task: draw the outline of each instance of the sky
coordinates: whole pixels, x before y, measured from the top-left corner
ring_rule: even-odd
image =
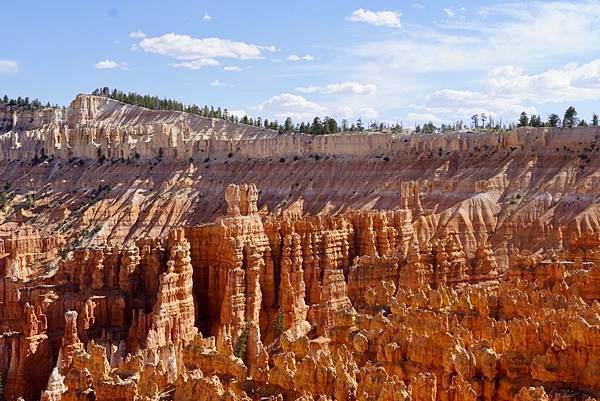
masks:
[[[570,104],[576,107],[581,118],[590,120],[593,112],[600,112],[600,0],[503,2],[491,1],[396,1],[314,0],[292,1],[270,0],[209,1],[159,0],[53,1],[10,1],[3,5],[3,39],[0,43],[0,95],[31,97],[67,106],[77,93],[86,93],[103,86],[181,100],[185,103],[227,108],[232,113],[282,121],[289,116],[296,122],[327,116],[354,121],[401,123],[405,126],[431,121],[437,124],[469,119],[475,113],[485,113],[506,122],[516,120],[522,111],[541,114],[544,120],[550,112],[561,115]]]

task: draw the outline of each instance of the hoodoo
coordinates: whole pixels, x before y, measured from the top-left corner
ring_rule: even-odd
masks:
[[[3,108],[0,138],[0,185],[3,189],[0,216],[0,350],[5,400],[250,400],[600,400],[600,205],[597,194],[600,172],[600,128],[519,128],[504,133],[458,132],[444,134],[350,133],[318,136],[286,133],[174,111],[153,111],[100,96],[79,95],[66,110],[27,112]]]

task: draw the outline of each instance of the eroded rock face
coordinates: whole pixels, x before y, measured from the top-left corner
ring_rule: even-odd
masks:
[[[600,400],[600,237],[595,210],[596,161],[595,128],[558,133],[552,130],[520,130],[504,135],[459,134],[433,137],[378,135],[317,137],[289,136],[172,113],[156,113],[96,97],[79,96],[67,113],[28,126],[11,123],[10,133],[0,138],[1,185],[10,183],[0,217],[0,371],[4,380],[4,398],[8,400],[207,400]],[[38,186],[37,196],[20,193],[15,189],[22,184]],[[36,165],[16,161],[38,156]],[[29,184],[20,176],[27,167]]]
[[[148,400],[168,394],[175,399],[186,399],[201,390],[201,399],[270,399],[443,400],[519,400],[538,399],[577,400],[600,395],[600,321],[598,249],[600,236],[586,236],[571,240],[565,249],[531,255],[513,252],[508,270],[500,270],[490,243],[482,242],[470,258],[455,234],[421,244],[414,231],[411,208],[390,212],[347,212],[333,216],[269,215],[258,212],[256,185],[232,185],[226,190],[227,214],[210,224],[174,229],[162,240],[141,239],[134,245],[106,245],[74,251],[59,263],[55,273],[28,280],[5,277],[2,350],[5,356],[6,399],[81,400]],[[20,317],[13,311],[24,310],[25,320],[16,333],[6,331]],[[35,379],[37,387],[28,386],[28,378]]]

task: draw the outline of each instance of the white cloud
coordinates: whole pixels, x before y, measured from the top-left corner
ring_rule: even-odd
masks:
[[[137,47],[147,52],[157,54],[164,55],[183,60],[188,60],[214,58],[257,59],[262,55],[261,50],[272,51],[273,47],[269,46],[265,47],[243,42],[236,42],[225,39],[217,38],[196,38],[186,35],[182,35],[171,33],[156,37],[144,38]]]
[[[588,63],[581,65],[570,63],[555,69],[551,69],[535,74],[527,74],[521,69],[511,65],[496,67],[489,72],[485,81],[485,90],[475,91],[445,89],[437,90],[426,96],[424,104],[413,107],[424,113],[432,113],[442,116],[448,121],[459,118],[468,119],[471,115],[484,113],[496,117],[503,117],[513,120],[523,111],[530,114],[538,112],[535,105],[572,102],[593,101],[600,100],[600,59],[596,59]]]
[[[307,54],[302,56],[295,55],[291,55],[285,60],[292,61],[313,61],[314,59],[313,55]]]
[[[456,9],[448,8],[444,8],[443,10],[446,14],[447,16],[451,18],[457,15],[457,11]],[[466,10],[466,8],[465,7],[461,7],[457,10],[460,12],[465,12]]]
[[[371,95],[375,93],[377,89],[376,85],[370,84],[362,84],[358,82],[344,82],[340,83],[336,83],[320,86],[298,87],[296,90],[303,93],[312,93],[335,94],[342,94]]]
[[[523,5],[511,3],[495,8],[479,9],[487,15],[496,17],[493,24],[484,18],[463,20],[455,18],[451,26],[425,27],[412,26],[405,28],[403,37],[385,38],[364,42],[350,49],[349,55],[365,62],[369,66],[377,67],[372,74],[389,78],[410,72],[418,73],[440,71],[487,71],[499,65],[518,62],[522,65],[539,65],[558,59],[569,59],[600,51],[600,26],[597,22],[600,18],[600,1],[591,0],[582,2],[547,2],[533,1]],[[411,63],[406,63],[406,55],[411,55]]]
[[[379,112],[373,107],[363,107],[359,104],[352,105],[336,101],[328,104],[323,104],[308,100],[302,96],[286,93],[271,97],[257,106],[256,110],[265,118],[282,120],[290,116],[295,121],[311,121],[316,116],[322,117],[329,116],[339,120],[344,119],[351,119],[362,118],[364,122],[375,119],[379,116]]]
[[[449,8],[444,8],[444,12],[446,13],[448,17],[454,17],[455,15],[455,11]]]
[[[237,116],[239,118],[244,118],[242,117],[249,115],[243,110],[228,110],[228,114],[231,115]]]
[[[209,86],[216,87],[221,87],[226,86],[226,83],[222,82],[218,80],[214,80],[209,83]]]
[[[109,59],[105,59],[98,62],[94,65],[95,68],[100,70],[115,69],[117,68],[126,70],[127,68],[128,70],[128,64],[124,62],[117,62],[113,60]]]
[[[401,28],[402,26],[400,20],[400,14],[396,12],[392,11],[374,11],[366,10],[361,8],[354,11],[351,15],[346,18],[348,21],[355,22],[363,22],[371,25],[378,26],[383,26],[397,28]]]
[[[358,114],[364,119],[374,119],[378,117],[379,113],[377,110],[371,107],[365,107],[360,109]]]
[[[412,6],[412,8],[420,9],[424,9],[425,7],[426,6],[420,3],[414,3]]]
[[[407,120],[414,122],[431,122],[438,123],[443,121],[440,118],[433,114],[429,113],[416,113],[412,112],[407,114]]]
[[[290,117],[297,120],[308,120],[313,118],[318,115],[322,115],[328,112],[326,108],[314,102],[308,100],[301,96],[286,93],[271,97],[257,106],[257,110],[262,113],[266,113],[279,119]]]
[[[487,82],[491,95],[511,97],[523,101],[529,101],[537,103],[548,103],[572,101],[600,100],[600,59],[595,59],[588,63],[581,65],[570,63],[555,69],[550,69],[537,74],[526,74],[523,70],[510,65],[493,68],[488,75]]]
[[[443,89],[434,92],[426,97],[425,101],[425,105],[414,107],[426,113],[432,113],[439,116],[447,121],[459,119],[463,119],[467,120],[471,115],[484,113],[496,117],[508,117],[508,119],[513,119],[523,111],[530,113],[537,113],[537,108],[521,103],[518,98],[494,95],[484,92],[460,90]]]
[[[342,105],[343,106],[338,106],[332,113],[333,116],[342,119],[348,119],[353,116],[354,116],[354,112],[352,108],[351,107]]]
[[[206,13],[205,13],[203,17],[202,18],[203,21],[206,22],[210,22],[212,19],[212,17]]]
[[[217,60],[209,58],[204,58],[206,59],[201,59],[183,62],[170,64],[168,65],[174,68],[187,68],[193,70],[198,70],[204,67],[213,66],[218,66],[221,64]]]
[[[19,70],[19,66],[17,62],[13,60],[0,60],[0,74],[13,74],[18,72]]]
[[[259,49],[270,52],[277,52],[280,50],[276,47],[271,45],[272,46],[257,46]]]
[[[131,32],[129,35],[130,38],[137,38],[135,39],[145,38],[146,36],[146,34],[140,30],[134,32]]]
[[[564,75],[559,66],[576,60],[578,66],[600,57],[600,1],[596,0],[545,2],[540,1],[503,3],[502,6],[473,9],[468,18],[464,18],[460,7],[453,7],[457,15],[441,23],[424,26],[413,23],[403,27],[401,35],[393,32],[364,40],[353,45],[337,48],[340,55],[329,68],[349,81],[368,82],[377,85],[377,96],[369,99],[369,105],[381,110],[383,118],[400,117],[411,111],[434,114],[441,119],[451,122],[481,111],[501,113],[504,121],[517,116],[523,110],[549,112],[556,107],[543,107],[542,98],[551,99],[554,95],[557,99],[572,98],[572,102],[589,114],[593,106],[580,104],[594,96],[588,84],[572,83],[570,88],[560,93],[538,85],[537,97],[509,96],[505,93],[494,94],[491,79],[491,71],[500,66],[510,65],[519,70],[521,75],[534,76],[546,71],[559,70],[552,75]],[[443,89],[459,89],[484,98],[455,105],[440,98],[425,101],[426,96]],[[364,105],[356,96],[343,102],[357,110]],[[412,103],[418,103],[426,109],[411,110]],[[572,93],[583,96],[579,101]],[[430,8],[429,3],[416,0]]]
[[[224,71],[233,72],[239,72],[243,69],[237,66],[226,66],[222,69],[224,69]]]

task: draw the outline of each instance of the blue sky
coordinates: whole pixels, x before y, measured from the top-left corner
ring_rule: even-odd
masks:
[[[600,112],[600,1],[527,2],[513,3],[486,1],[242,1],[43,1],[9,2],[3,5],[3,39],[0,45],[0,93],[66,104],[77,94],[105,86],[179,99],[187,103],[220,106],[236,112],[282,120],[289,115],[296,121],[312,119],[314,115],[342,118],[398,122],[408,125],[423,121],[450,122],[481,112],[514,121],[522,110],[539,113],[545,118],[550,111],[561,114],[568,105],[575,105],[582,117],[590,120],[592,112]]]

